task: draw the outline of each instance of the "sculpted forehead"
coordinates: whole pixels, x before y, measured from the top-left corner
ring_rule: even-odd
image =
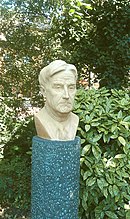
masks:
[[[56,82],[71,83],[76,84],[76,79],[74,73],[71,71],[62,71],[58,73],[57,73],[52,76],[51,75],[50,82]]]
[[[39,80],[40,85],[45,86],[46,84],[50,79],[51,78],[55,75],[57,75],[62,72],[64,71],[67,75],[68,71],[69,73],[70,74],[72,75],[72,72],[74,76],[72,76],[72,79],[75,75],[75,80],[77,80],[77,71],[76,67],[72,64],[68,64],[64,61],[60,60],[56,60],[52,62],[47,66],[45,67],[40,71]]]

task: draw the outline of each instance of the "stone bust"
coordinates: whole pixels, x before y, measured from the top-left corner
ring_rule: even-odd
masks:
[[[37,134],[40,137],[45,139],[60,140],[72,140],[75,138],[79,120],[78,116],[73,113],[72,112],[75,94],[76,92],[76,87],[77,71],[75,66],[71,64],[67,64],[65,61],[59,60],[55,60],[41,70],[39,77],[40,88],[43,96],[46,99],[44,107],[37,113],[34,116],[35,123]]]

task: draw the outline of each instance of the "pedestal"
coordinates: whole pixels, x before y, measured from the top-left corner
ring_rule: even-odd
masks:
[[[81,138],[77,137],[73,140],[65,141],[49,140],[40,138],[38,136],[33,137],[32,152],[32,215],[31,219],[78,219],[79,190],[80,163],[80,139]]]

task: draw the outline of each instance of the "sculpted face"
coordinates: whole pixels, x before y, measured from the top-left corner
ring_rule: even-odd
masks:
[[[55,74],[51,77],[45,87],[46,97],[46,106],[53,111],[58,114],[59,112],[60,114],[65,113],[65,114],[71,112],[73,108],[73,104],[76,91],[76,81],[75,76],[73,73],[73,72],[66,70],[68,71],[63,71]]]

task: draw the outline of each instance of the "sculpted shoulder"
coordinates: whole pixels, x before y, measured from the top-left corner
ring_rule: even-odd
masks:
[[[54,118],[50,118],[44,109],[44,108],[34,115],[35,124],[38,136],[44,138],[48,139],[63,140],[70,140],[75,138],[79,121],[79,117],[75,114],[71,112],[68,119],[64,122],[56,121],[52,119]],[[62,137],[61,135],[62,132]]]
[[[41,109],[38,113],[34,114],[34,120],[36,129],[38,136],[46,139],[50,139],[49,133],[47,132],[46,125],[45,121],[46,121],[44,118],[44,114],[43,116],[42,111]]]
[[[79,117],[75,114],[71,112],[72,120],[74,123],[74,124],[78,126],[79,121]]]

